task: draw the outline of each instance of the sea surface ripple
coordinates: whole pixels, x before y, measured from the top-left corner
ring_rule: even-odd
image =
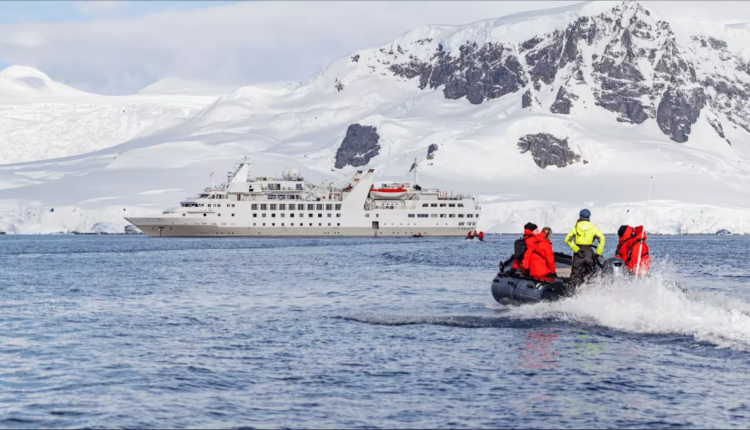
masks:
[[[154,239],[119,236],[0,236],[0,428],[154,428],[177,427],[251,428],[402,428],[533,427],[748,428],[750,417],[750,239],[741,237],[655,237],[649,240],[656,270],[648,282],[590,287],[579,296],[556,303],[516,307],[497,306],[490,294],[490,283],[499,260],[511,254],[513,236],[490,236],[484,244],[454,239]],[[555,250],[563,250],[562,237],[554,237]],[[609,238],[607,252],[612,254],[614,238]]]

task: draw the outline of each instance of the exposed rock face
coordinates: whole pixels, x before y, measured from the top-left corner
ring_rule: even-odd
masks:
[[[335,87],[338,93],[344,89],[344,85],[337,79],[335,81]]]
[[[549,166],[553,165],[561,168],[580,161],[580,156],[574,152],[569,148],[567,138],[561,139],[546,133],[524,135],[519,139],[518,146],[522,153],[530,152],[536,164],[543,169]]]
[[[431,144],[428,148],[428,150],[427,159],[430,160],[434,159],[434,154],[438,149],[438,145],[436,144]]]
[[[363,126],[359,124],[353,124],[348,127],[346,135],[336,154],[336,158],[335,167],[340,169],[348,165],[355,167],[363,166],[369,163],[371,159],[379,154],[380,147],[378,143],[379,137],[375,126]]]
[[[701,110],[705,105],[706,100],[702,89],[698,89],[688,93],[678,89],[670,87],[665,93],[659,105],[657,113],[657,122],[661,130],[673,140],[680,143],[687,141],[692,125],[697,121]]]
[[[574,94],[568,93],[563,85],[561,86],[557,94],[556,99],[550,109],[551,113],[562,114],[570,114],[570,110],[572,106],[572,100],[576,100],[579,98]]]
[[[523,94],[522,99],[522,108],[526,108],[532,106],[532,94],[530,89],[529,89]]]
[[[578,85],[588,86],[595,99],[596,105],[616,114],[617,121],[638,124],[655,119],[665,134],[675,141],[682,142],[688,139],[691,129],[702,109],[709,108],[750,133],[750,64],[737,53],[730,52],[726,42],[713,37],[695,36],[690,40],[678,40],[669,23],[655,18],[637,2],[624,2],[599,15],[580,17],[568,25],[546,34],[539,34],[521,43],[511,43],[496,39],[489,33],[482,45],[475,42],[452,39],[450,45],[460,47],[449,52],[439,40],[423,39],[407,45],[380,49],[382,56],[377,61],[388,66],[389,70],[398,77],[419,80],[419,89],[441,89],[448,100],[465,98],[476,105],[523,89],[522,108],[533,105],[531,87],[540,92],[543,87],[563,83],[551,108],[551,112],[569,114]],[[707,89],[700,94],[695,90],[701,87]]]
[[[479,104],[489,99],[494,99],[519,90],[528,82],[522,67],[512,50],[500,43],[488,43],[480,47],[475,43],[467,43],[459,48],[459,54],[456,58],[445,52],[440,45],[429,62],[425,62],[414,59],[409,63],[391,65],[390,70],[398,76],[409,78],[420,76],[419,88],[424,89],[428,87],[434,89],[444,85],[443,92],[447,99],[459,99],[465,97],[470,103]]]

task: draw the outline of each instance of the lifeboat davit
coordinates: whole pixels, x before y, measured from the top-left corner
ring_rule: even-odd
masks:
[[[373,188],[369,191],[373,199],[398,199],[404,197],[408,191],[405,188],[399,187],[397,188],[378,188],[380,189]]]

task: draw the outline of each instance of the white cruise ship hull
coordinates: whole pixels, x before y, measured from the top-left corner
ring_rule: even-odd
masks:
[[[171,220],[156,218],[128,218],[129,221],[150,237],[384,237],[409,237],[420,234],[427,237],[465,237],[472,228],[462,227],[412,227],[390,226],[377,228],[353,227],[238,227],[171,224]]]

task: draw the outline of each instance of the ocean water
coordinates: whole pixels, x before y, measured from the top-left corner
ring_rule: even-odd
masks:
[[[483,243],[451,239],[159,239],[117,236],[0,236],[0,427],[26,428],[97,427],[333,428],[366,427],[396,428],[539,427],[747,428],[750,418],[750,239],[741,237],[654,237],[649,240],[655,267],[652,279],[634,284],[590,286],[578,296],[557,303],[512,307],[498,306],[491,297],[490,284],[499,259],[509,256],[515,236],[491,236]],[[562,250],[562,238],[554,238],[555,250]]]

